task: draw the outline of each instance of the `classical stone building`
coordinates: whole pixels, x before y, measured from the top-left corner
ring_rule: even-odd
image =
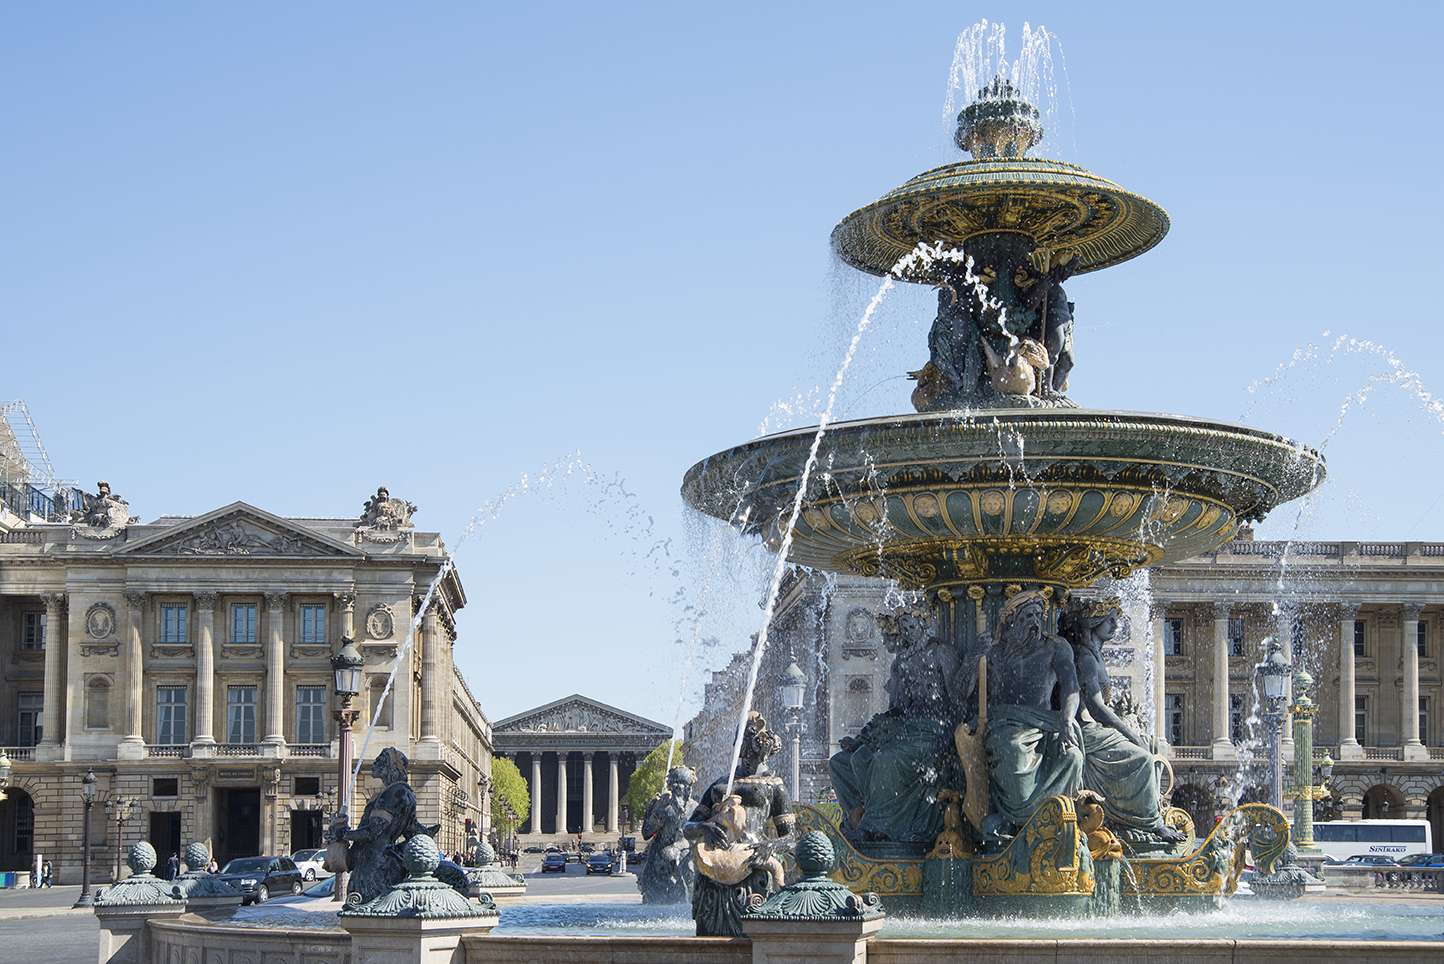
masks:
[[[576,693],[496,722],[493,731],[496,755],[512,758],[529,785],[531,808],[519,830],[523,845],[580,836],[587,842],[614,842],[634,815],[624,813],[621,802],[639,760],[673,735],[667,726]]]
[[[123,845],[148,838],[163,858],[193,839],[208,842],[220,857],[286,852],[321,843],[322,828],[336,801],[338,743],[330,657],[346,633],[354,634],[366,663],[356,742],[380,709],[365,757],[393,745],[410,757],[422,824],[440,823],[442,848],[460,848],[466,819],[487,825],[491,726],[453,665],[454,614],[466,601],[455,570],[446,571],[414,634],[411,626],[430,582],[443,570],[444,548],[438,534],[416,531],[409,520],[413,506],[379,491],[359,518],[282,518],[240,501],[196,517],[169,516],[141,524],[105,485],[76,515],[0,512],[0,743],[14,764],[7,799],[0,807],[0,867],[25,867],[37,852],[51,859],[64,883],[79,880],[81,841],[80,779],[93,768],[101,796],[92,813],[93,873],[105,878],[117,843],[108,801],[134,797],[137,812],[120,830]],[[375,781],[364,778],[350,811],[357,815]],[[400,657],[394,687],[382,701],[388,674]]]
[[[1248,533],[1213,554],[1152,570],[1149,577],[1099,592],[1119,591],[1129,616],[1130,636],[1105,649],[1115,700],[1131,702],[1145,729],[1164,740],[1177,779],[1172,801],[1208,821],[1229,793],[1257,798],[1263,774],[1249,762],[1263,759],[1262,728],[1248,724],[1256,709],[1252,675],[1266,637],[1275,636],[1314,680],[1316,758],[1328,752],[1336,762],[1332,802],[1320,805],[1320,816],[1420,818],[1432,821],[1436,849],[1444,850],[1444,561],[1444,544],[1328,542],[1294,543],[1255,541]],[[769,652],[765,654],[754,705],[783,720],[776,690],[784,669],[794,657],[809,679],[800,740],[803,800],[819,799],[831,790],[825,761],[843,736],[855,735],[872,715],[886,708],[885,682],[891,664],[874,622],[888,588],[874,579],[792,574],[784,587]],[[736,725],[748,657],[742,651],[708,683],[703,710],[687,725],[686,736],[721,773]]]

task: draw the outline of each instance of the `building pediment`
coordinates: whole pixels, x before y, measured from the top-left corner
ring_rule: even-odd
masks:
[[[671,727],[583,696],[575,694],[546,705],[511,716],[494,724],[493,735],[528,735],[549,736],[570,735],[605,736],[619,735],[652,738],[659,742],[671,737]]]
[[[363,555],[360,551],[340,541],[242,502],[238,502],[147,536],[123,549],[117,554],[180,557],[348,557]]]

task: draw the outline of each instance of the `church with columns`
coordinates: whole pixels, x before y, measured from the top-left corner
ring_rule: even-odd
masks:
[[[1263,799],[1263,727],[1249,724],[1256,711],[1254,676],[1267,637],[1278,638],[1292,664],[1313,678],[1315,760],[1334,759],[1330,798],[1315,805],[1316,819],[1429,819],[1436,851],[1444,847],[1444,542],[1280,542],[1255,540],[1247,530],[1213,554],[1151,569],[1149,576],[1088,592],[1121,596],[1128,629],[1104,649],[1115,708],[1134,716],[1141,729],[1158,737],[1175,773],[1170,800],[1206,827],[1231,799]],[[891,665],[875,621],[885,607],[886,582],[855,576],[824,577],[796,570],[784,581],[753,704],[787,729],[779,769],[794,774],[803,801],[826,799],[831,790],[826,760],[844,736],[855,736],[873,715],[888,708],[885,685]],[[712,770],[703,779],[720,774],[733,735],[749,658],[741,651],[707,683],[704,707],[685,728],[688,741]],[[803,714],[788,720],[778,694],[783,674],[794,659],[808,679]],[[1283,742],[1285,761],[1292,761],[1292,735]]]
[[[493,728],[494,753],[512,759],[529,785],[531,808],[518,833],[523,844],[571,841],[611,843],[640,823],[642,815],[626,813],[622,802],[639,760],[672,737],[671,727],[576,693],[496,722]]]
[[[0,869],[27,869],[37,854],[51,861],[62,884],[80,881],[82,842],[81,779],[93,769],[99,792],[90,820],[91,880],[108,880],[116,847],[147,839],[164,859],[194,840],[209,844],[220,861],[239,856],[282,854],[324,845],[322,833],[337,806],[338,728],[331,658],[345,634],[354,637],[365,661],[355,746],[374,718],[365,757],[394,746],[409,757],[421,824],[441,824],[439,844],[448,851],[462,848],[467,822],[488,828],[491,725],[454,665],[455,614],[467,601],[455,570],[447,570],[424,613],[419,611],[429,583],[443,570],[444,547],[438,533],[417,531],[409,519],[415,507],[380,489],[357,518],[284,518],[240,501],[194,517],[166,516],[142,524],[102,482],[101,491],[66,517],[35,515],[9,507],[0,512],[0,744],[13,766],[0,811]],[[349,811],[356,816],[378,786],[364,769]]]

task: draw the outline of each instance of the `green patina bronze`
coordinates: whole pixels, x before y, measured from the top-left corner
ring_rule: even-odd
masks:
[[[834,846],[823,831],[813,830],[803,835],[795,849],[796,864],[803,877],[766,898],[758,901],[744,912],[744,919],[778,921],[843,921],[876,919],[884,916],[880,898],[874,893],[857,894],[828,876],[835,866]]]

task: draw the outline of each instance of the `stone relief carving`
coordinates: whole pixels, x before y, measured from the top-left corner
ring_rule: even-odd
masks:
[[[292,556],[311,555],[319,553],[332,554],[331,549],[294,534],[273,532],[247,521],[233,519],[223,522],[217,522],[146,548],[144,552],[151,554],[172,554],[209,556],[248,555]]]
[[[847,640],[858,642],[869,640],[873,638],[875,629],[875,621],[871,612],[861,607],[855,607],[848,613],[845,622],[845,629]]]
[[[411,517],[418,507],[409,501],[392,498],[386,486],[379,486],[375,495],[368,499],[358,520],[357,528],[396,533],[400,530],[412,528]]]
[[[98,640],[108,639],[114,635],[117,623],[115,609],[106,603],[96,603],[88,609],[85,619],[85,631],[90,638]]]
[[[594,733],[643,732],[651,729],[634,720],[589,704],[573,702],[522,719],[506,727],[506,732],[564,733]]]
[[[97,483],[98,494],[84,496],[85,504],[72,510],[69,519],[76,533],[86,538],[99,539],[109,539],[123,531],[134,518],[130,515],[127,501],[113,494],[108,482],[102,480]]]
[[[394,631],[394,617],[390,607],[384,604],[378,604],[368,612],[365,625],[368,636],[372,639],[390,639]]]

